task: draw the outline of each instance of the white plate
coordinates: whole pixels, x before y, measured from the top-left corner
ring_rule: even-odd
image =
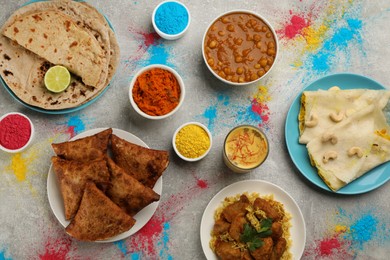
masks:
[[[212,260],[218,259],[217,255],[212,250],[209,245],[211,238],[211,234],[214,224],[214,214],[216,209],[221,206],[225,198],[246,192],[250,193],[255,192],[259,193],[261,196],[266,195],[273,195],[275,200],[283,203],[286,211],[290,213],[292,217],[291,222],[292,226],[290,229],[292,244],[290,250],[293,259],[300,259],[304,251],[306,239],[306,229],[303,216],[297,204],[291,196],[281,188],[269,182],[258,180],[247,180],[234,183],[224,188],[214,196],[207,206],[203,214],[201,222],[200,233],[201,242],[204,253],[207,259]]]
[[[53,212],[57,219],[65,228],[70,222],[65,219],[64,206],[59,184],[57,178],[53,169],[52,164],[49,170],[47,182],[47,191],[48,195],[49,203]],[[152,203],[143,209],[134,216],[134,218],[136,221],[135,225],[129,230],[123,233],[106,240],[96,241],[97,242],[112,242],[124,239],[132,235],[142,228],[151,218],[158,207],[159,201]],[[122,130],[113,128],[113,134],[114,134],[123,139],[141,146],[149,148],[142,140],[132,134]],[[108,128],[96,128],[84,132],[70,139],[72,141],[81,138],[93,135]],[[155,192],[161,195],[162,189],[162,177],[160,177],[156,183],[153,189]]]

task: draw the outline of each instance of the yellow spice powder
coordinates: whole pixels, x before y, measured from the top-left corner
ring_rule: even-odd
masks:
[[[180,154],[188,158],[197,158],[201,156],[209,149],[210,145],[210,140],[208,135],[206,131],[201,127],[197,125],[191,124],[184,127],[180,130],[176,136],[175,143],[176,147]]]

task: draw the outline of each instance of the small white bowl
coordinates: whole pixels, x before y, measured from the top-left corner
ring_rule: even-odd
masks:
[[[211,149],[212,145],[212,136],[210,132],[206,126],[200,123],[196,122],[188,122],[178,127],[174,134],[172,139],[172,143],[174,150],[178,156],[182,159],[186,161],[193,162],[198,161],[202,159],[208,154]],[[179,131],[187,125],[196,125],[204,129],[208,136],[210,141],[210,145],[207,151],[199,157],[195,158],[190,158],[186,157],[180,153],[176,146],[175,139],[176,141],[176,137]]]
[[[203,36],[202,43],[202,55],[205,63],[208,68],[214,76],[223,82],[228,84],[230,85],[239,86],[243,86],[255,83],[267,76],[275,65],[280,51],[279,46],[277,35],[273,27],[267,19],[266,19],[262,16],[252,11],[240,9],[236,10],[232,10],[224,13],[215,18],[209,25],[206,30]],[[207,33],[212,25],[219,19],[223,16],[233,13],[246,13],[255,16],[264,22],[268,27],[272,33],[275,40],[275,46],[276,52],[274,60],[270,68],[265,74],[253,81],[240,83],[227,80],[218,75],[210,66],[207,61],[207,58],[205,52],[205,41],[207,34]]]
[[[176,40],[180,38],[185,34],[188,29],[191,22],[191,18],[190,13],[187,7],[182,3],[178,1],[172,0],[167,0],[169,1],[164,1],[157,5],[154,10],[152,16],[152,23],[155,30],[159,36],[167,40]],[[187,25],[180,33],[174,34],[168,34],[161,31],[156,24],[155,19],[155,17],[157,10],[164,4],[169,2],[173,2],[178,4],[184,7],[188,15],[188,21]]]
[[[21,152],[27,148],[29,146],[33,139],[34,135],[34,126],[31,120],[25,115],[21,113],[17,112],[11,112],[4,115],[0,118],[0,122],[5,118],[8,116],[13,115],[19,115],[27,119],[31,127],[31,132],[30,137],[27,143],[22,147],[18,149],[9,149],[5,147],[3,147],[0,143],[0,149],[8,153],[17,153]]]
[[[172,115],[179,109],[183,102],[185,97],[185,88],[184,83],[180,75],[172,68],[165,65],[159,64],[153,64],[148,66],[147,66],[138,71],[134,76],[130,84],[129,94],[130,102],[135,111],[140,115],[148,119],[158,120],[167,118],[168,117]],[[181,92],[179,102],[177,106],[170,112],[164,115],[158,116],[149,115],[141,110],[136,103],[133,98],[132,90],[137,79],[140,75],[146,71],[150,70],[156,68],[158,68],[166,70],[172,73],[176,78],[179,84]]]

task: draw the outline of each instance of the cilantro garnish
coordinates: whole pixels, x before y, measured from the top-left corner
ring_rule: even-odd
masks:
[[[245,243],[250,251],[253,251],[262,246],[265,243],[259,238],[269,237],[272,233],[271,227],[272,225],[272,220],[270,219],[264,219],[260,221],[261,227],[259,231],[258,231],[249,224],[247,223],[244,224],[244,228],[243,232],[240,237],[240,240]]]

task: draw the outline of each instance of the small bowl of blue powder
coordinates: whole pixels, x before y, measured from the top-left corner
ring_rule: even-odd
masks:
[[[190,24],[190,14],[187,8],[183,3],[176,1],[165,1],[157,5],[153,12],[152,19],[153,26],[156,32],[163,38],[169,40],[175,40],[180,38],[184,35],[188,28]]]

